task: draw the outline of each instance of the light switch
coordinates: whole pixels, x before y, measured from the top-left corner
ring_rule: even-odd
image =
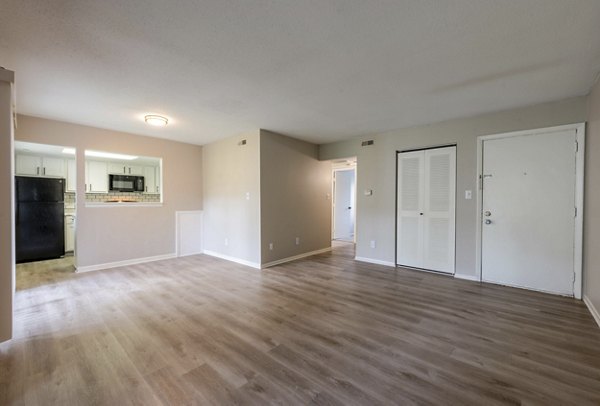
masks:
[[[369,189],[370,190],[364,190],[364,195],[367,196],[371,196],[373,193],[373,191]]]
[[[465,190],[465,199],[467,200],[471,200],[472,198],[472,191],[470,190]]]

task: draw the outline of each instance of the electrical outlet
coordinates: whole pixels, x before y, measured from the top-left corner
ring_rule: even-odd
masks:
[[[246,192],[245,198],[247,199],[245,200],[250,200],[250,192]]]
[[[370,242],[370,246],[371,248],[375,248],[376,246],[376,242],[375,240],[371,240]]]
[[[227,246],[228,246],[229,241],[228,238],[225,238],[224,241],[224,245]]]
[[[296,237],[295,242],[296,245],[300,245],[300,237]]]
[[[465,190],[465,199],[467,200],[471,200],[472,198],[472,191],[470,190]]]
[[[273,243],[269,243],[269,250],[271,250],[272,251],[274,247],[274,244]]]

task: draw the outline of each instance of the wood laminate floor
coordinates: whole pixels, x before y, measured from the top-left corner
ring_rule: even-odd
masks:
[[[260,271],[218,259],[201,255],[77,275],[42,286],[16,292],[16,338],[0,346],[0,405],[61,405],[314,404],[464,404],[483,405],[506,404],[600,404],[600,330],[581,301],[511,288],[464,281],[433,274],[361,263],[352,260],[352,244],[337,244],[335,251]]]

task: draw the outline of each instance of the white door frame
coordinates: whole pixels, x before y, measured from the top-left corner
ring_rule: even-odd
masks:
[[[332,205],[332,215],[331,222],[332,220],[331,234],[331,238],[333,241],[335,234],[335,194],[336,190],[335,173],[339,171],[354,171],[354,176],[355,190],[354,201],[352,202],[354,209],[354,229],[353,242],[356,243],[356,232],[357,228],[356,225],[357,209],[356,205],[358,192],[357,189],[357,165],[351,165],[353,166],[334,168],[332,170],[332,197],[331,201]]]
[[[585,123],[577,123],[566,125],[504,133],[481,136],[477,137],[477,190],[476,253],[476,267],[478,280],[482,282],[482,227],[483,195],[482,185],[483,163],[483,143],[487,140],[506,138],[527,135],[541,134],[551,132],[559,132],[567,130],[576,130],[576,139],[578,147],[576,154],[576,161],[575,200],[577,215],[575,219],[574,250],[574,270],[575,275],[574,288],[574,297],[578,299],[582,298],[582,263],[583,241],[584,171],[585,147]]]

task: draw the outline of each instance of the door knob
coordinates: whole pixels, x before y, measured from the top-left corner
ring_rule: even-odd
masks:
[[[492,223],[493,222],[489,219],[486,219],[485,222],[486,225],[488,225]]]
[[[485,211],[484,214],[484,216],[488,217],[491,216],[491,212],[489,211]]]

